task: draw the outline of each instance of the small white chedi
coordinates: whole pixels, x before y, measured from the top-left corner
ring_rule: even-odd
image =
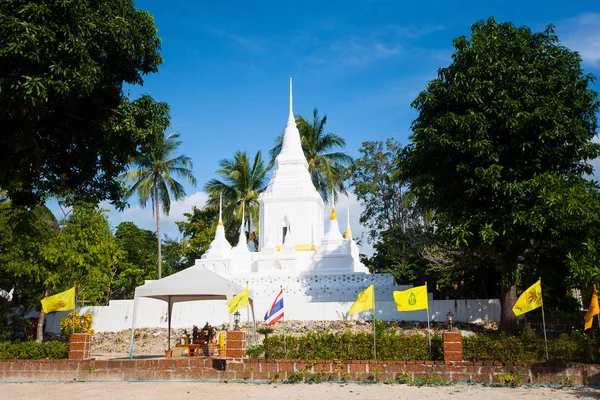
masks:
[[[311,307],[310,318],[289,315],[290,308],[299,310],[301,315],[307,315],[307,303],[333,303],[329,306],[340,308],[338,303],[355,301],[357,294],[373,281],[378,294],[388,297],[394,288],[394,278],[388,274],[369,274],[368,269],[359,261],[359,248],[353,239],[348,215],[344,234],[340,232],[335,208],[330,205],[328,231],[324,231],[324,205],[323,200],[311,181],[307,161],[302,149],[300,135],[294,119],[292,99],[292,83],[290,78],[290,100],[288,122],[283,136],[282,149],[275,161],[275,169],[267,189],[259,196],[260,210],[259,220],[261,234],[257,251],[253,248],[253,242],[248,242],[242,226],[237,244],[233,248],[226,238],[220,212],[215,238],[204,255],[195,262],[243,286],[247,284],[254,294],[257,305],[267,305],[282,287],[285,293],[287,317],[294,319],[332,319],[332,307],[328,312],[322,307]]]

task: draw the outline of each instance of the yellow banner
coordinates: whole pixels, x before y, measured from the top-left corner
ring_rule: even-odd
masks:
[[[542,306],[543,302],[542,299],[542,295],[541,280],[539,280],[531,286],[520,295],[512,309],[515,315],[518,316],[533,310]]]
[[[402,291],[394,291],[393,296],[397,306],[397,311],[413,311],[417,310],[428,309],[427,285],[415,287]]]
[[[600,309],[598,301],[598,296],[596,288],[596,285],[594,285],[594,289],[588,310],[584,317],[585,323],[584,331],[585,330],[592,328],[593,318],[595,315],[600,314]]]
[[[41,300],[42,308],[45,313],[48,313],[60,311],[66,311],[71,310],[75,308],[75,287],[68,290],[45,298]]]
[[[249,307],[248,286],[242,292],[236,295],[226,302],[226,304],[229,308],[229,312],[232,313],[239,309],[247,308]]]
[[[360,293],[358,295],[357,299],[351,307],[348,314],[356,314],[367,310],[374,309],[375,306],[374,301],[375,297],[374,296],[374,284],[372,284]]]

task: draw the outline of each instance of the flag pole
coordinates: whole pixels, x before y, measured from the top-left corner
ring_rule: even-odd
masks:
[[[373,324],[374,344],[374,360],[378,359],[377,358],[376,338],[376,328],[375,309],[375,294],[374,281],[372,281],[373,289],[373,307],[372,312],[373,320]]]
[[[598,329],[600,332],[600,313],[596,314],[596,315],[598,318]],[[594,292],[596,292],[596,286],[594,283]],[[592,321],[594,320],[592,317]]]
[[[74,310],[76,310],[77,304],[77,296],[76,285],[74,285]],[[72,316],[73,314],[72,321],[72,334],[75,333],[75,328],[74,324],[75,318],[75,314],[72,310]]]
[[[430,319],[429,308],[427,305],[427,319],[428,333],[429,351],[431,357],[432,351],[431,336],[430,323]],[[428,296],[427,289],[427,283],[425,280],[426,296]],[[427,303],[428,305],[428,300]]]
[[[285,321],[285,311],[284,311],[282,319],[284,331],[284,355],[287,360],[287,338],[286,331],[287,329]],[[281,284],[280,287],[281,292],[282,290],[282,296],[283,294],[283,289]],[[284,301],[284,306],[285,304],[285,299]]]
[[[546,331],[545,318],[543,300],[543,289],[542,292],[542,317],[544,334],[545,345],[546,355],[546,360],[547,362],[549,358],[548,351],[547,338]],[[541,288],[541,277],[539,277],[540,285]]]

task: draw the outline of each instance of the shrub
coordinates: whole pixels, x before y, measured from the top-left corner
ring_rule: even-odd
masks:
[[[83,315],[79,314],[78,310],[75,309],[69,313],[66,317],[61,318],[60,323],[60,328],[61,332],[64,336],[68,338],[73,333],[86,333],[95,334],[94,330],[92,329],[93,317],[91,313],[87,313]]]
[[[546,353],[544,339],[536,336],[532,329],[526,329],[516,336],[508,336],[504,334],[492,335],[479,333],[469,337],[462,337],[463,349],[463,359],[467,361],[484,361],[489,360],[505,362],[533,362],[546,360]],[[600,361],[600,338],[588,337],[577,331],[574,331],[570,334],[563,334],[557,338],[548,339],[548,351],[550,360],[566,362],[596,363]]]
[[[310,332],[302,336],[287,336],[287,358],[294,359],[329,359],[362,360],[373,359],[373,334],[367,333],[352,333],[348,331],[340,334],[336,334],[320,332]],[[432,353],[430,357],[428,338],[420,335],[398,335],[391,333],[377,333],[377,358],[388,360],[442,360],[442,340],[440,336],[432,336]],[[285,358],[284,335],[270,335],[263,342],[267,358]]]
[[[28,342],[16,343],[4,342],[0,343],[0,359],[40,359],[44,358],[55,359],[62,359],[67,358],[68,354],[69,345],[66,343],[56,341],[44,342],[46,343]]]

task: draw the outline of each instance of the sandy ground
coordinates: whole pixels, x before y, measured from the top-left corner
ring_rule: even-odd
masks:
[[[401,399],[410,400],[433,399],[470,399],[477,400],[516,399],[538,400],[547,399],[600,399],[600,390],[585,388],[543,388],[539,387],[507,388],[459,385],[442,387],[420,387],[404,385],[364,384],[284,384],[278,385],[231,383],[153,382],[109,382],[105,383],[42,383],[2,384],[0,398],[5,399],[83,400],[98,399],[133,399],[137,400],[154,399],[257,399],[263,400],[304,399],[316,400],[321,399],[333,400],[338,399],[350,400],[355,399]]]

